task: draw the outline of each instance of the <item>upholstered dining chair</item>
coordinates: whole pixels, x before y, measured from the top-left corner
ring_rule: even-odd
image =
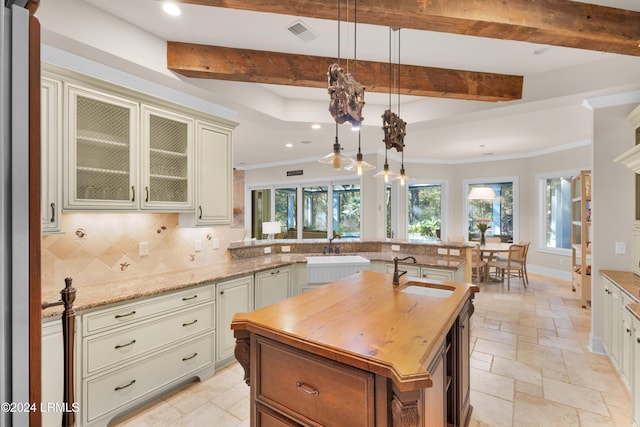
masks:
[[[506,274],[507,280],[507,285],[509,291],[510,289],[510,280],[512,277],[516,278],[520,278],[525,288],[527,287],[527,283],[525,279],[524,272],[525,257],[526,245],[512,244],[509,248],[508,256],[506,261],[498,260],[489,261],[488,268],[492,267],[496,269],[496,275],[499,274],[503,282]]]
[[[471,265],[472,269],[472,282],[481,282],[486,281],[488,277],[487,262],[482,258],[482,254],[480,250],[480,245],[476,244],[472,251],[472,261]]]

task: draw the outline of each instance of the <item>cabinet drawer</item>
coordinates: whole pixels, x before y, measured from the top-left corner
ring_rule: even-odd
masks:
[[[374,426],[374,379],[372,374],[326,359],[309,355],[290,347],[257,336],[255,345],[257,369],[255,374],[256,388],[256,400],[304,424],[315,423],[326,426]]]
[[[129,366],[87,381],[83,381],[83,401],[86,406],[85,415],[85,422],[89,422],[117,408],[130,403],[171,382],[208,366],[212,366],[214,362],[214,332],[181,344],[165,352],[157,354],[147,359],[139,361]]]
[[[398,266],[399,271],[407,271],[406,276],[415,277],[420,277],[420,267],[415,265],[404,264],[400,263]],[[395,267],[393,263],[387,263],[385,266],[385,273],[393,274]]]
[[[89,375],[99,370],[141,355],[147,351],[171,344],[175,341],[195,335],[209,329],[213,329],[215,324],[215,312],[214,303],[197,306],[170,316],[134,325],[129,328],[123,328],[116,331],[102,334],[97,334],[83,340],[84,362],[84,376]]]
[[[147,299],[137,302],[125,304],[117,307],[97,311],[83,316],[83,336],[91,334],[111,328],[129,324],[167,311],[173,311],[209,300],[215,299],[215,289],[214,285],[203,286],[196,288]]]
[[[454,271],[450,270],[431,268],[421,267],[421,273],[422,277],[428,279],[441,280],[447,282],[453,281],[454,277]]]
[[[299,427],[299,424],[293,422],[268,410],[260,405],[256,405],[256,425],[260,427]]]

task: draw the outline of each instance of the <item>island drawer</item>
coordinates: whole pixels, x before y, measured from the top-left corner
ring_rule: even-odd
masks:
[[[174,342],[214,328],[215,324],[215,306],[213,301],[177,313],[173,315],[138,323],[130,327],[120,328],[109,333],[95,334],[83,340],[84,362],[84,375],[90,375],[97,371],[137,357],[148,351],[169,345]]]
[[[374,378],[373,374],[337,363],[328,359],[303,353],[291,347],[260,337],[256,337],[255,344],[256,363],[258,364],[255,393],[256,400],[303,424],[318,424],[326,426],[374,426]]]
[[[215,286],[212,284],[150,298],[105,309],[89,313],[83,316],[83,335],[88,335],[112,328],[125,325],[157,315],[165,312],[178,310],[179,309],[215,299]]]

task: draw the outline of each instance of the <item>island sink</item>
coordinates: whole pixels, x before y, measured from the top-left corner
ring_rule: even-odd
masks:
[[[417,295],[424,296],[439,298],[447,298],[451,296],[456,288],[454,288],[446,285],[434,284],[426,282],[415,282],[411,281],[413,282],[408,282],[406,287],[401,290],[401,292],[406,293]]]

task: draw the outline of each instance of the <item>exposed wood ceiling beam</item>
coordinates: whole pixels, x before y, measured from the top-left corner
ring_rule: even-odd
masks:
[[[167,42],[167,65],[169,69],[187,77],[324,88],[328,86],[327,71],[330,64],[338,62],[335,58],[320,57],[221,47],[175,42]],[[523,80],[520,76],[405,65],[401,65],[401,93],[410,95],[484,101],[508,101],[521,99]],[[368,92],[389,92],[389,63],[358,61],[356,75]],[[347,64],[344,60],[338,63],[347,69]],[[353,68],[353,60],[349,65]],[[353,74],[354,70],[347,70]]]
[[[636,56],[640,56],[640,12],[631,11],[565,0],[518,0],[498,1],[476,0],[359,0],[357,12],[358,23],[433,31],[561,46]],[[333,20],[337,20],[337,3],[320,0],[178,0],[185,3]],[[346,0],[341,3],[346,10]]]

